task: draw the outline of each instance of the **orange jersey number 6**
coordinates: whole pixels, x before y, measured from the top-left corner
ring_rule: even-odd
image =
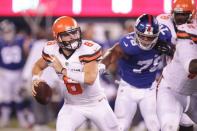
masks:
[[[67,79],[68,80],[69,79],[65,76],[63,77],[64,83],[65,84],[68,91],[68,93],[73,94],[71,95],[75,95],[82,94],[83,90],[80,84],[76,83],[68,83]]]

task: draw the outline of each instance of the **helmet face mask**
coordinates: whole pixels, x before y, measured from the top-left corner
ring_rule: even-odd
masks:
[[[81,36],[81,30],[76,21],[76,20],[71,17],[66,16],[62,16],[55,20],[52,27],[53,34],[55,38],[58,43],[59,47],[64,50],[72,51],[75,50],[80,47],[81,43],[82,43]]]
[[[135,26],[135,28],[136,42],[141,49],[146,50],[151,50],[155,45],[157,41],[159,34],[159,26],[158,22],[152,15],[144,14],[145,15],[141,15],[137,20]]]
[[[180,25],[186,23],[190,23],[192,15],[191,16],[191,12],[187,11],[184,12],[174,11],[173,16],[174,21],[176,25]]]
[[[196,5],[194,0],[173,0],[172,5],[172,18],[176,25],[179,25],[187,23],[191,23],[194,18],[195,20],[196,15],[195,17],[196,13]]]
[[[137,35],[136,34],[137,41],[139,45],[142,49],[147,50],[152,49],[156,43],[158,38],[158,35],[152,35],[150,36],[142,34],[140,32],[136,33]]]
[[[80,27],[73,29],[63,32],[59,33],[57,37],[57,41],[59,45],[62,49],[73,50],[78,49],[81,44],[81,32]]]

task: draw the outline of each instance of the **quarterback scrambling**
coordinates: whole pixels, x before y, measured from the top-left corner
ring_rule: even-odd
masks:
[[[65,94],[65,102],[58,115],[56,126],[56,131],[73,131],[80,127],[80,126],[87,118],[94,122],[101,131],[118,131],[119,129],[118,123],[116,118],[106,99],[106,97],[103,90],[100,86],[98,68],[98,61],[102,55],[100,46],[92,41],[88,40],[82,40],[81,36],[81,32],[80,28],[77,23],[73,18],[66,16],[62,16],[55,20],[52,28],[55,39],[54,41],[49,41],[47,45],[44,47],[43,52],[42,58],[38,60],[33,69],[33,85],[35,85],[42,81],[39,77],[40,73],[48,66],[52,66],[55,70],[64,83],[65,85],[64,96]],[[33,95],[37,95],[34,89],[32,89]]]
[[[185,113],[195,122],[197,122],[197,114],[196,110],[197,106],[197,98],[196,96],[197,92],[196,88],[197,82],[197,76],[196,78],[197,72],[197,24],[185,24],[178,27],[177,36],[176,50],[172,60],[164,69],[162,73],[162,78],[158,85],[157,104],[157,111],[159,120],[161,124],[161,131],[174,131],[178,130],[178,127],[182,114]]]

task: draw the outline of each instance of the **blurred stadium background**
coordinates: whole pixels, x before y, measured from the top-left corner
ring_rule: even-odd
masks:
[[[84,39],[91,39],[99,43],[103,47],[103,51],[109,48],[123,35],[133,30],[132,26],[135,22],[136,17],[144,13],[148,13],[156,16],[162,13],[170,13],[171,7],[171,0],[103,0],[0,0],[0,22],[6,19],[14,23],[16,27],[16,35],[21,35],[30,41],[28,46],[27,52],[30,52],[31,48],[38,40],[43,39],[52,39],[51,26],[55,18],[59,16],[65,15],[72,16],[77,19],[82,29]],[[24,103],[28,108],[27,112],[30,111],[34,112],[32,118],[26,118],[29,119],[34,119],[31,125],[27,127],[23,128],[20,127],[17,119],[16,118],[16,112],[13,105],[10,124],[5,126],[0,127],[0,131],[41,131],[55,131],[55,122],[56,116],[60,107],[61,107],[62,99],[58,92],[53,96],[53,102],[46,106],[42,106],[37,104],[31,96],[31,85],[26,81],[30,80],[26,77],[22,77],[24,83],[20,85],[23,86],[22,94],[25,99]],[[117,77],[115,73],[113,78],[103,78],[103,84],[107,84],[106,93],[109,99],[111,105],[113,109],[113,107],[116,94],[117,84],[113,82]],[[140,115],[138,112],[133,123],[132,131],[141,131],[146,130],[144,124]],[[96,130],[94,126],[88,122],[86,125],[85,123],[79,131],[89,131]],[[37,116],[42,116],[44,111],[44,118],[40,118]],[[2,80],[0,83],[7,82]],[[0,34],[2,35],[2,31]]]

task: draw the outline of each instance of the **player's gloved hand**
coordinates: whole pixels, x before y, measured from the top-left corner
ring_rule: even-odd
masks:
[[[154,48],[162,54],[165,54],[169,56],[173,56],[174,52],[174,48],[168,43],[165,41],[158,40],[158,41]]]

